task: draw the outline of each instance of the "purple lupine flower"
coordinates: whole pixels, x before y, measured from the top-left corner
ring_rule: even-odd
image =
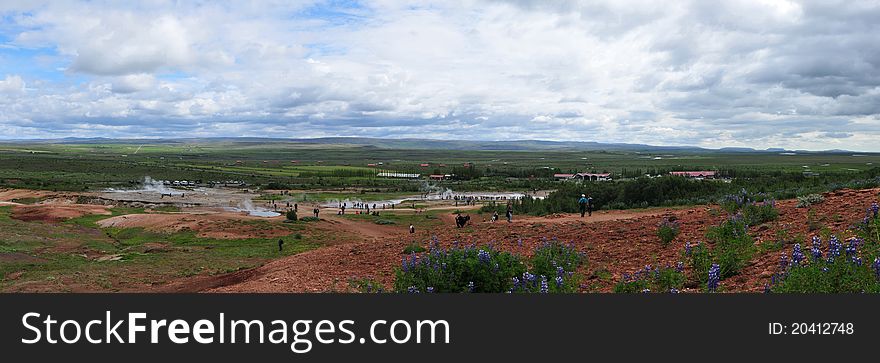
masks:
[[[822,258],[821,243],[821,238],[818,236],[813,236],[812,239],[811,255],[812,255],[814,261],[818,261]]]
[[[489,263],[491,259],[490,255],[487,251],[480,249],[478,253],[478,258],[479,262],[484,263]]]
[[[874,202],[873,204],[872,202],[871,208],[870,208],[873,213],[874,218],[876,218],[878,217],[878,213],[880,213],[880,205],[877,204],[879,203]]]
[[[680,261],[678,261],[675,268],[675,271],[679,273],[683,272],[684,268],[684,263]]]
[[[562,276],[557,276],[555,279],[556,284],[557,288],[561,288],[564,282],[564,280]]]
[[[669,292],[674,294],[676,293],[680,293],[680,291],[679,290],[675,288],[671,288]]]
[[[473,281],[470,281],[467,286],[469,292],[473,293],[475,290],[475,286]],[[514,279],[516,279],[515,276]]]
[[[690,243],[691,242],[686,242],[685,247],[685,254],[686,256],[690,256],[692,252],[692,247]]]
[[[417,287],[415,286],[411,286],[407,288],[408,293],[419,293],[419,291]]]
[[[791,263],[789,262],[787,254],[781,252],[780,256],[779,267],[780,265],[780,270],[784,272],[791,266]]]
[[[792,253],[791,264],[792,267],[799,267],[801,263],[804,259],[804,255],[801,250],[801,247],[799,243],[798,243],[794,245]]]
[[[434,292],[434,288],[429,286],[430,287],[426,287],[426,292],[428,293],[432,293]]]
[[[880,257],[877,257],[871,266],[873,269],[875,273],[875,277],[879,280],[880,280]]]
[[[713,263],[708,272],[708,277],[707,288],[709,292],[714,292],[717,290],[720,280],[720,266]]]
[[[828,262],[833,264],[834,258],[840,256],[840,251],[842,246],[840,242],[836,236],[831,236],[829,240]]]
[[[543,275],[541,275],[540,278],[541,278],[540,285],[540,292],[543,293],[547,293],[549,292],[549,288],[547,278]]]

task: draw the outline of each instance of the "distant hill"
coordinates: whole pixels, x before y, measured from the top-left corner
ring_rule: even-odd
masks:
[[[681,152],[751,152],[774,153],[787,151],[782,148],[771,148],[760,150],[750,148],[734,147],[715,149],[709,149],[691,146],[660,146],[641,144],[564,141],[528,140],[492,141],[444,140],[411,138],[403,139],[395,139],[356,137],[290,138],[226,137],[206,138],[129,139],[95,138],[76,138],[0,141],[0,143],[98,144],[184,144],[215,143],[219,142],[256,144],[263,143],[284,143],[326,145],[347,145],[388,149],[454,150],[519,151],[592,151],[668,152],[672,151]],[[851,151],[839,150],[830,150],[825,152],[843,153]]]

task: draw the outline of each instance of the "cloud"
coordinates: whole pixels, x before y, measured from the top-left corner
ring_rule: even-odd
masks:
[[[6,75],[5,79],[0,80],[0,93],[9,94],[19,94],[24,92],[25,84],[21,77],[17,75]]]
[[[850,149],[880,151],[876,142],[880,105],[880,5],[873,2],[754,0],[720,2],[690,1],[663,3],[648,1],[489,1],[469,0],[413,2],[377,0],[373,1],[228,2],[190,3],[159,1],[137,4],[110,2],[10,2],[0,7],[0,72],[18,74],[0,82],[0,127],[13,137],[100,136],[323,136],[430,137],[460,139],[542,139],[701,145],[710,147],[739,146],[825,149],[830,138]],[[4,60],[32,64],[26,71],[3,68]]]

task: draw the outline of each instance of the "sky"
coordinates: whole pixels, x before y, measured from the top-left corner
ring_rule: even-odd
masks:
[[[3,0],[0,4],[0,139],[80,137],[153,138],[234,136],[295,138],[341,136],[470,140],[519,140],[526,139],[639,143],[657,145],[880,151],[880,1],[630,1],[479,0],[409,1],[79,1]]]

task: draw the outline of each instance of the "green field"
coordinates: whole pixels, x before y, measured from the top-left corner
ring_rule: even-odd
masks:
[[[375,175],[381,171],[427,174],[455,174],[456,180],[440,183],[455,190],[509,190],[554,189],[553,173],[612,172],[616,179],[634,177],[645,174],[663,174],[675,170],[716,170],[731,176],[747,176],[774,172],[797,173],[808,171],[822,175],[851,173],[880,165],[880,154],[814,153],[785,155],[775,152],[670,151],[656,152],[622,151],[572,151],[542,150],[528,151],[389,149],[368,146],[282,142],[205,142],[190,144],[177,143],[137,144],[80,144],[18,143],[0,144],[0,186],[42,189],[82,191],[135,184],[147,175],[157,179],[214,181],[240,180],[252,185],[307,190],[361,190],[395,196],[420,191],[427,181],[398,180],[379,178]],[[428,167],[418,166],[427,162]]]

